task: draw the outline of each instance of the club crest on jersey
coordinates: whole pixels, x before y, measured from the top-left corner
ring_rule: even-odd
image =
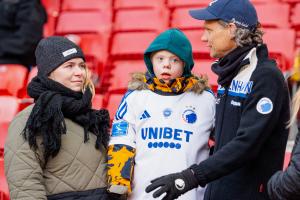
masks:
[[[273,108],[273,104],[271,100],[269,98],[265,97],[264,97],[260,99],[257,104],[256,108],[259,113],[264,114],[270,114],[268,113],[272,112]]]
[[[170,116],[172,114],[172,110],[170,108],[166,108],[163,112],[164,117],[166,117],[166,118]]]
[[[188,123],[191,124],[195,123],[197,120],[197,116],[194,110],[194,108],[189,108],[185,110],[182,115],[183,120]]]

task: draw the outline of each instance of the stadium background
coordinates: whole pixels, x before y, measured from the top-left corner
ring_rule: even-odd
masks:
[[[151,0],[147,1],[135,0],[41,0],[47,11],[48,21],[44,28],[44,37],[52,35],[63,35],[80,45],[86,56],[88,67],[93,71],[93,80],[96,86],[96,95],[93,101],[93,108],[99,108],[104,107],[108,109],[112,118],[125,91],[132,72],[145,71],[143,60],[143,52],[157,34],[170,27],[177,27],[184,31],[192,43],[195,62],[194,73],[199,75],[204,74],[208,76],[211,87],[215,92],[217,84],[217,76],[211,72],[210,67],[212,60],[209,55],[209,50],[201,40],[203,22],[194,19],[189,16],[188,10],[207,6],[211,0]],[[294,93],[300,80],[300,0],[252,0],[257,10],[259,19],[265,33],[263,39],[268,46],[271,57],[277,60],[280,68],[289,82],[291,89],[291,93]],[[0,65],[0,200],[8,200],[9,196],[4,171],[3,149],[9,123],[18,112],[33,102],[26,93],[26,86],[37,73],[35,66],[29,73],[25,67],[18,65]],[[293,136],[291,137],[286,154],[285,167],[289,159]]]

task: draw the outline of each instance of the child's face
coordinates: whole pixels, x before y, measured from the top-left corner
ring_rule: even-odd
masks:
[[[151,57],[151,61],[153,66],[153,70],[155,75],[158,79],[162,79],[165,83],[169,83],[170,79],[174,79],[182,76],[184,68],[184,63],[179,57],[172,53],[168,51],[164,50],[161,51],[155,52]]]

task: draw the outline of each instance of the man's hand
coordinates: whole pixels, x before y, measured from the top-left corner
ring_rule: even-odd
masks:
[[[165,176],[160,177],[151,181],[151,184],[146,188],[146,192],[148,193],[160,187],[158,190],[153,193],[153,197],[156,198],[163,194],[164,193],[166,193],[166,196],[161,200],[172,200],[177,198],[181,195],[194,188],[198,187],[198,182],[191,169],[187,169],[179,173],[170,174]]]

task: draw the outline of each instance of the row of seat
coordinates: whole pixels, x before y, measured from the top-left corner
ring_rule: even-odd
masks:
[[[100,76],[105,71],[107,66],[111,66],[111,62],[122,59],[126,60],[140,58],[145,48],[154,37],[160,32],[170,27],[178,27],[185,31],[192,41],[194,48],[194,53],[196,57],[209,58],[208,49],[200,42],[200,37],[202,30],[202,22],[191,18],[188,14],[188,10],[195,7],[207,5],[210,1],[202,1],[190,0],[186,1],[172,0],[167,1],[161,0],[150,1],[152,3],[135,0],[128,1],[122,0],[109,1],[97,0],[83,1],[57,0],[49,1],[45,0],[45,4],[49,13],[55,13],[57,24],[51,34],[66,35],[78,43],[83,49],[88,58],[87,60],[92,70],[96,74],[95,80],[99,80],[103,83]],[[292,5],[273,0],[272,2],[267,4],[261,1],[255,1],[259,16],[264,27],[269,28],[268,33],[265,37],[268,45],[275,48],[269,48],[273,55],[279,55],[279,62],[282,69],[286,70],[290,68],[293,57],[298,34],[295,32],[299,17],[289,17],[296,15],[300,12],[292,11],[294,9],[298,9],[298,4],[291,9]],[[281,46],[277,44],[278,39],[270,36],[275,34],[288,35],[290,39]],[[294,18],[293,25],[290,25],[290,18]],[[276,16],[280,11],[281,17]],[[290,26],[295,27],[295,29],[288,28]],[[52,8],[56,6],[56,10]]]

